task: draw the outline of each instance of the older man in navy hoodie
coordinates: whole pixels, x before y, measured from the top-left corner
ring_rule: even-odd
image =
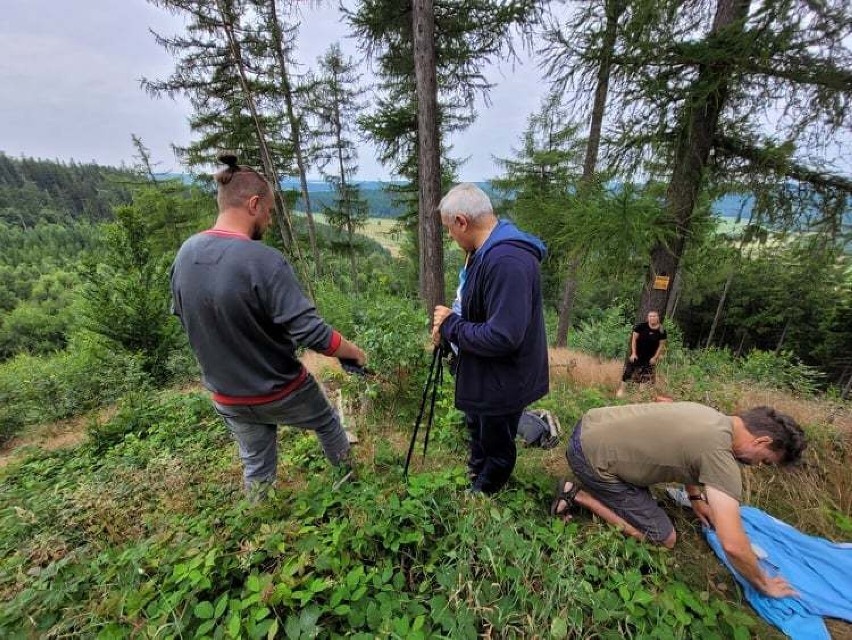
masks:
[[[470,437],[470,457],[468,462],[472,483],[471,491],[491,494],[504,487],[516,463],[516,437],[519,419],[524,408],[548,393],[548,361],[539,265],[547,250],[538,238],[520,231],[512,222],[498,219],[486,194],[474,184],[462,183],[450,190],[438,205],[442,222],[453,239],[467,255],[453,309],[437,305],[433,318],[433,340],[447,339],[458,351],[455,404],[465,415]]]

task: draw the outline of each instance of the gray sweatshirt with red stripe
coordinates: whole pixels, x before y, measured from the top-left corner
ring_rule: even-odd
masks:
[[[318,314],[316,308],[303,293],[292,268],[280,252],[241,234],[210,230],[192,236],[180,248],[171,269],[171,285],[174,314],[178,316],[200,365],[203,385],[213,392],[215,399],[226,404],[253,404],[267,396],[277,395],[304,376],[304,370],[296,355],[297,344],[329,355],[338,348],[341,337]]]

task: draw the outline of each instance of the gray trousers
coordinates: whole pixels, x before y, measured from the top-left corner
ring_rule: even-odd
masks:
[[[313,430],[319,439],[326,457],[332,464],[337,465],[347,457],[350,445],[335,411],[314,378],[309,374],[304,383],[295,391],[282,399],[261,405],[224,405],[214,402],[215,409],[222,416],[238,446],[243,467],[245,490],[251,492],[274,483],[277,469],[277,426],[281,424],[301,429]]]

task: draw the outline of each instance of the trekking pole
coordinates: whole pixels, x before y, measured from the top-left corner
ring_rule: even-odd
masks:
[[[417,435],[421,424],[430,388],[435,381],[435,375],[437,364],[440,361],[441,347],[437,345],[434,349],[429,371],[424,388],[418,415],[416,419],[414,429],[410,443],[404,467],[404,477],[407,479],[410,464],[416,442]],[[434,406],[434,390],[433,395],[432,406]]]
[[[439,352],[438,359],[434,376],[430,408],[424,438],[422,462],[425,462],[431,428],[433,424],[437,392],[441,388],[443,380],[443,362],[440,345],[437,349]]]

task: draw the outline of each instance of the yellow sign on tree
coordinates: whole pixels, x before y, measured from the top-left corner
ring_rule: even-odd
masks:
[[[653,285],[653,289],[658,290],[667,290],[669,287],[670,278],[667,276],[657,275],[654,279]]]

